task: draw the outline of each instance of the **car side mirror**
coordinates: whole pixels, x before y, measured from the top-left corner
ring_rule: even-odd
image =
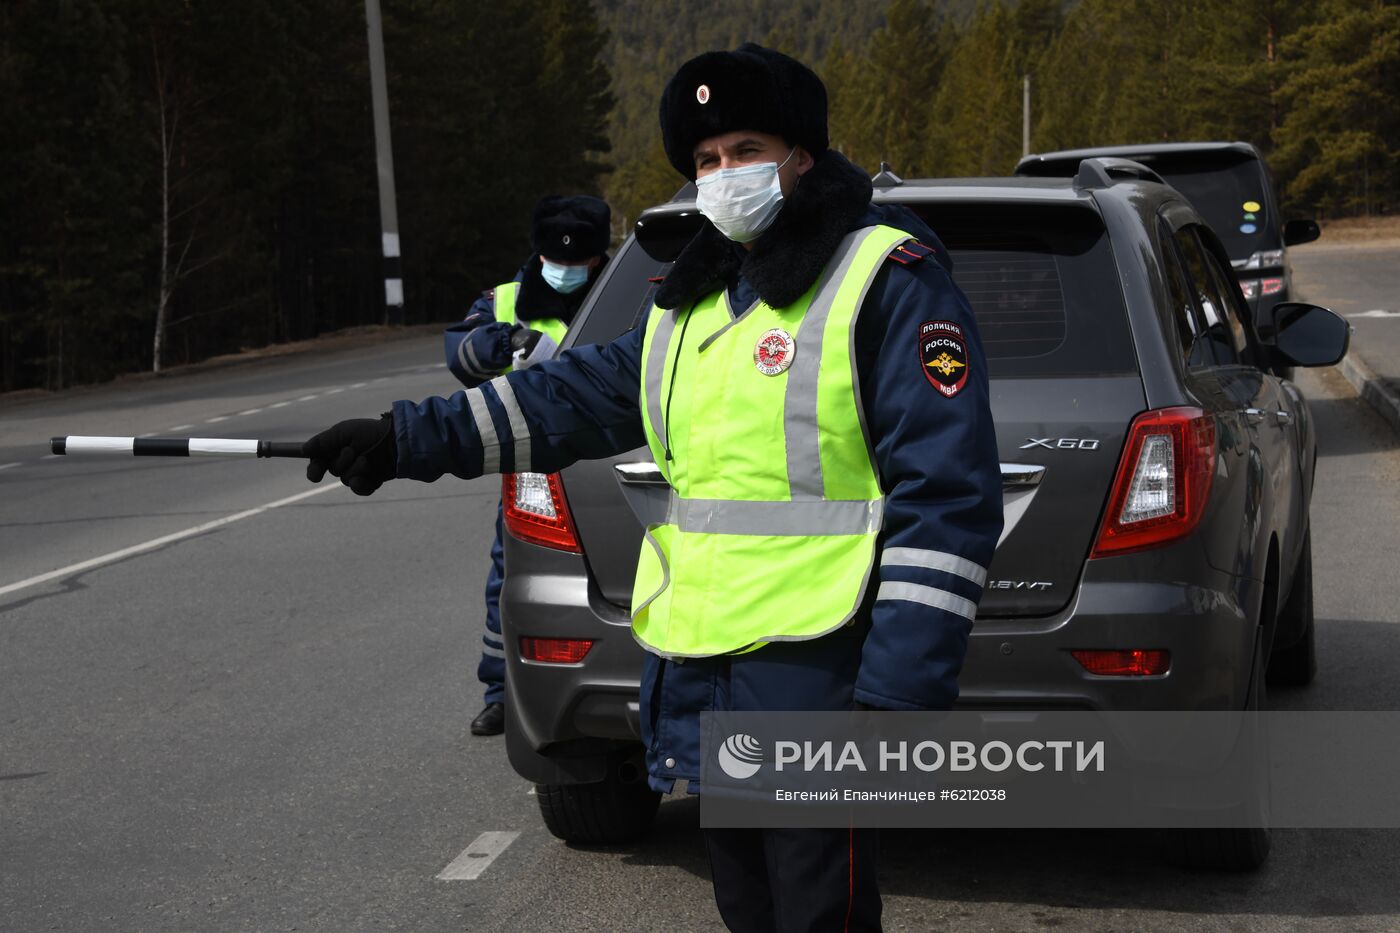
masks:
[[[1284,225],[1283,238],[1286,246],[1299,245],[1317,240],[1321,235],[1320,227],[1314,220],[1308,219],[1289,220]]]
[[[638,242],[649,257],[659,262],[673,262],[696,235],[705,219],[696,209],[681,213],[665,212],[645,213],[637,220],[634,230]]]
[[[1287,302],[1259,310],[1256,325],[1260,339],[1284,365],[1308,367],[1332,366],[1339,362],[1348,351],[1351,327],[1345,319],[1328,309],[1307,303]]]

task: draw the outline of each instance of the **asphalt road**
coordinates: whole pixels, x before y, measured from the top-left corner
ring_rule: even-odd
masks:
[[[1302,299],[1324,304],[1346,317],[1354,329],[1354,342],[1369,367],[1389,384],[1393,392],[1400,393],[1400,241],[1387,241],[1373,244],[1355,243],[1330,243],[1325,239],[1289,250],[1294,272],[1295,287]]]
[[[529,787],[509,771],[500,740],[472,738],[466,728],[480,698],[473,671],[496,482],[393,483],[367,501],[336,487],[271,509],[256,510],[311,490],[295,461],[45,460],[49,435],[175,433],[297,440],[342,417],[377,415],[394,399],[451,390],[435,338],[311,357],[286,359],[0,407],[0,930],[283,930],[680,931],[717,929],[693,799],[667,799],[648,842],[614,851],[565,847],[542,830]],[[1164,867],[1140,832],[964,831],[886,833],[882,871],[888,930],[1400,930],[1400,831],[1278,831],[1269,865],[1252,876],[1197,874]],[[1313,688],[1271,694],[1274,706],[1319,709],[1400,709],[1400,573],[1400,440],[1332,373],[1300,375],[1319,425],[1322,453],[1314,513],[1321,674]],[[6,587],[233,515],[239,520],[98,566],[7,591]],[[437,880],[451,864],[480,874],[473,880]]]

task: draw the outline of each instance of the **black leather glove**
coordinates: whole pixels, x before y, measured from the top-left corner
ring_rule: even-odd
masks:
[[[355,419],[342,421],[304,442],[302,452],[310,460],[306,473],[309,482],[318,483],[328,471],[358,495],[369,496],[386,481],[395,478],[397,466],[397,449],[392,414],[386,413],[378,419]]]
[[[518,351],[524,351],[524,356],[529,356],[543,336],[543,332],[518,325],[510,334],[510,349],[513,354]]]

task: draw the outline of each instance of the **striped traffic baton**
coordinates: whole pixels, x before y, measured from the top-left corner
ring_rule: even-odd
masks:
[[[118,455],[176,457],[304,458],[302,442],[276,442],[264,440],[214,438],[122,437],[92,436],[66,436],[51,438],[52,453],[59,455]]]

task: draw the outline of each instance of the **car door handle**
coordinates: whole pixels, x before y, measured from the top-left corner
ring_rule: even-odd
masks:
[[[669,484],[656,463],[649,461],[614,464],[614,473],[619,483],[632,486],[665,486]]]
[[[1037,486],[1041,481],[1045,472],[1045,466],[1036,465],[1001,462],[1000,467],[1003,490],[1020,489]]]
[[[1255,408],[1247,408],[1242,411],[1250,425],[1262,423],[1267,414],[1263,409]]]
[[[1294,417],[1292,413],[1286,410],[1280,410],[1275,413],[1278,425],[1288,425],[1292,423],[1294,419]]]

